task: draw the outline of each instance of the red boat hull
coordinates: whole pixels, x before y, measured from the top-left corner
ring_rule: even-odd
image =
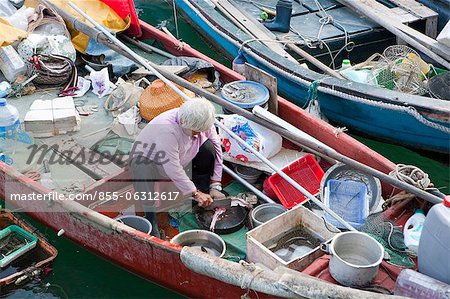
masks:
[[[238,298],[247,291],[241,288],[195,273],[183,265],[180,259],[180,247],[131,229],[107,217],[89,209],[76,202],[63,201],[54,203],[49,212],[36,212],[43,209],[48,210],[47,202],[35,202],[35,212],[29,213],[33,218],[57,231],[64,229],[66,237],[70,239],[96,254],[107,259],[133,273],[160,285],[191,297],[224,298]],[[394,164],[385,158],[345,134],[336,135],[333,127],[311,116],[296,106],[280,98],[279,103],[279,113],[281,117],[330,146],[350,157],[386,173],[393,169]],[[176,55],[195,56],[211,62],[221,74],[221,78],[226,81],[243,79],[240,75],[200,53],[187,45],[180,50],[178,41],[168,36],[151,26],[141,21],[142,39],[157,39],[164,45],[166,49]],[[0,162],[0,194],[9,199],[11,194],[49,193],[48,189],[17,172],[12,168]],[[96,190],[111,190],[112,185],[116,191],[121,182],[129,177],[128,172],[124,172],[98,182]],[[17,201],[16,206],[21,207],[27,206],[27,201]]]

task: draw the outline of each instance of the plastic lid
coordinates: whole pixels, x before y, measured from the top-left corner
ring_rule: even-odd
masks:
[[[443,204],[445,205],[443,206],[450,208],[450,195],[446,195],[444,198]]]
[[[0,106],[6,106],[7,104],[7,102],[5,98],[0,98]]]

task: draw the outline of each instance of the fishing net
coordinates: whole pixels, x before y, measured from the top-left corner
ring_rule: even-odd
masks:
[[[378,85],[388,89],[395,90],[410,94],[425,95],[428,91],[428,90],[424,81],[426,78],[426,74],[430,70],[430,66],[423,61],[418,53],[409,47],[401,45],[387,47],[376,63],[374,63],[371,73],[372,79],[379,84]]]
[[[390,257],[388,263],[404,268],[412,268],[416,265],[410,256],[411,252],[407,250],[407,248],[404,242],[404,236],[402,230],[391,221],[384,216],[383,212],[379,212],[368,216],[364,225],[359,230],[370,235],[378,241],[384,248]]]

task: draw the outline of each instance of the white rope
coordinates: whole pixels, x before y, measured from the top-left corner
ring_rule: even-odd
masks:
[[[411,165],[397,164],[394,170],[389,173],[389,175],[401,181],[405,182],[418,188],[424,190],[436,190],[431,182],[429,175],[419,168],[415,166]]]
[[[384,108],[392,110],[401,111],[406,113],[412,116],[417,120],[425,125],[448,134],[450,134],[450,128],[443,125],[438,124],[427,119],[418,112],[414,107],[410,106],[401,106],[396,104],[383,102],[381,101],[371,100],[364,98],[348,94],[343,92],[328,88],[324,87],[318,87],[319,91],[349,100],[366,104],[381,108]]]

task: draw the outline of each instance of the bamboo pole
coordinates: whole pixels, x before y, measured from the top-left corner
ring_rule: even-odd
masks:
[[[331,76],[341,79],[348,80],[345,77],[336,71],[324,64],[316,58],[305,51],[296,45],[287,43],[286,46],[293,51],[304,58],[309,62]]]

